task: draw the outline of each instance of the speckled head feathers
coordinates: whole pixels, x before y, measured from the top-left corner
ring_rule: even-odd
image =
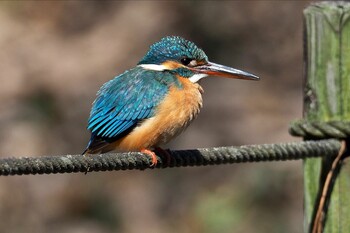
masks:
[[[181,59],[185,58],[189,58],[198,61],[203,61],[205,64],[208,60],[207,56],[202,49],[198,48],[194,43],[183,38],[178,36],[169,36],[164,38],[152,45],[147,53],[141,60],[138,64],[161,64],[166,61],[176,61],[180,62]]]

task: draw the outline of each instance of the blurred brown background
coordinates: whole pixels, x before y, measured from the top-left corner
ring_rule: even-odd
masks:
[[[173,149],[284,142],[299,140],[288,135],[288,123],[302,115],[302,10],[310,3],[299,1],[214,2],[206,1],[170,2],[132,1],[122,2],[88,1],[26,2],[0,2],[0,157],[72,154],[82,153],[89,138],[86,126],[91,104],[99,87],[109,79],[134,66],[145,53],[150,45],[166,35],[179,35],[191,40],[204,49],[211,61],[231,66],[257,74],[263,79],[259,82],[252,82],[209,77],[201,82],[204,89],[204,107],[198,119],[180,136],[168,146]],[[111,172],[82,174],[6,177],[0,177],[0,232],[49,232],[54,233],[165,232],[241,233],[246,232],[293,233],[302,232],[303,217],[302,208],[302,162],[277,162],[159,170]]]

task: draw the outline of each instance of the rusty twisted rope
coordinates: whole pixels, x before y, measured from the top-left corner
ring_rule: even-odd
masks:
[[[291,123],[289,130],[290,134],[294,136],[298,136],[303,137],[306,139],[319,139],[334,138],[343,139],[350,138],[350,122],[338,121],[321,122],[301,120],[298,120]]]
[[[221,164],[251,162],[268,161],[295,160],[311,157],[330,156],[336,156],[340,149],[341,145],[340,141],[333,139],[299,142],[275,144],[256,145],[235,147],[226,147],[189,150],[169,151],[170,156],[158,156],[158,163],[156,168],[191,166],[202,166],[216,164]],[[142,170],[150,168],[151,160],[149,156],[145,154],[137,152],[129,152],[125,153],[111,153],[100,155],[91,155],[87,156],[79,155],[50,156],[34,157],[10,158],[0,159],[0,176],[16,175],[68,173],[76,172],[124,170],[130,170],[135,169]]]

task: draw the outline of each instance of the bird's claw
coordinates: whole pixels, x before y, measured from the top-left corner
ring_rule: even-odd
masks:
[[[150,167],[154,167],[156,166],[158,161],[157,158],[156,154],[152,151],[148,149],[142,149],[141,152],[146,154],[150,156],[151,156],[152,162],[150,166]]]

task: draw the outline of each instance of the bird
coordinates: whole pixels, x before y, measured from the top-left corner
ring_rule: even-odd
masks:
[[[203,50],[190,41],[178,36],[167,36],[152,45],[144,56],[135,67],[128,70],[102,85],[93,103],[88,121],[87,129],[91,132],[91,137],[83,155],[102,153],[113,151],[136,151],[144,153],[151,157],[151,166],[155,166],[157,162],[156,154],[151,150],[162,150],[160,146],[165,144],[178,135],[197,117],[202,106],[202,97],[203,89],[198,83],[203,77],[214,76],[250,80],[259,80],[258,76],[247,72],[211,62]]]

